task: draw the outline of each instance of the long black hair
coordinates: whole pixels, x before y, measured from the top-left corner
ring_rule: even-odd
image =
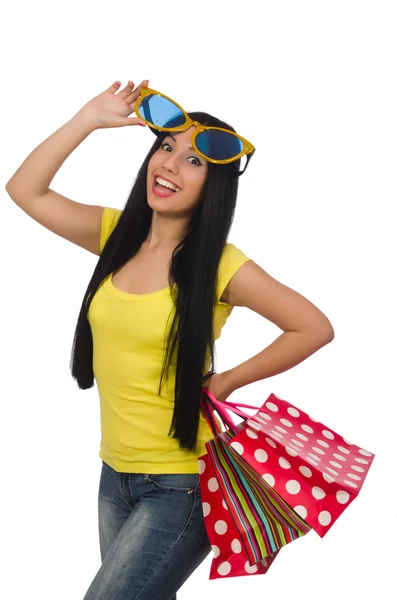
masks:
[[[233,220],[237,197],[240,160],[224,165],[208,162],[207,177],[197,204],[192,212],[186,235],[173,251],[169,275],[169,280],[174,314],[165,347],[164,360],[158,390],[160,395],[164,373],[168,379],[170,365],[174,368],[175,386],[175,401],[173,417],[168,435],[179,440],[181,449],[196,450],[199,423],[203,376],[209,360],[209,373],[215,373],[213,322],[218,267]],[[105,244],[84,296],[75,331],[70,366],[72,375],[80,389],[88,389],[94,385],[93,360],[93,339],[87,315],[91,300],[104,279],[118,269],[137,253],[149,234],[153,211],[147,203],[147,172],[149,160],[160,147],[167,133],[156,131],[156,139],[139,170],[129,197],[114,229]],[[231,126],[206,113],[194,112],[189,114],[191,118],[203,124],[235,131]]]

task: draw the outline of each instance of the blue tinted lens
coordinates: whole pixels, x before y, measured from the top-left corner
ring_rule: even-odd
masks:
[[[202,153],[210,158],[217,160],[225,160],[237,156],[243,149],[243,142],[235,136],[222,131],[212,130],[207,130],[198,134],[195,140],[197,147]]]
[[[155,126],[164,127],[176,127],[184,125],[186,118],[180,110],[175,104],[163,97],[153,94],[151,94],[143,99],[138,109],[139,116],[143,118]]]

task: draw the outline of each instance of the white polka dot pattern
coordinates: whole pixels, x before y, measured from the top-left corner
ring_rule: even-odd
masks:
[[[298,481],[296,480],[290,480],[286,483],[285,487],[286,491],[291,495],[295,495],[299,493],[301,489],[301,487]]]
[[[253,439],[257,439],[258,438],[258,434],[251,428],[247,427],[247,435]]]
[[[336,520],[359,493],[375,455],[357,446],[306,413],[272,393],[257,413],[252,415],[234,437],[231,445],[257,472],[322,538]]]
[[[304,519],[306,519],[307,515],[307,510],[304,506],[298,505],[299,506],[294,506],[293,509]]]
[[[304,425],[301,425],[302,430],[306,431],[308,433],[313,434],[314,432],[313,428],[307,425],[303,424]]]
[[[227,525],[225,521],[223,520],[217,520],[215,524],[215,530],[218,535],[224,535],[227,531]]]
[[[238,539],[234,539],[231,545],[231,548],[234,553],[238,554],[242,552],[242,547],[241,543]]]
[[[277,448],[277,444],[272,440],[270,438],[266,437],[265,439],[268,444],[273,448]],[[248,430],[247,428],[247,432],[248,434]]]
[[[274,476],[268,473],[266,473],[262,475],[262,478],[272,487],[274,487],[275,481]]]
[[[299,469],[300,472],[306,477],[311,477],[312,475],[312,470],[311,472],[310,468],[304,466],[300,466]]]
[[[279,457],[279,463],[281,467],[285,469],[289,469],[291,468],[291,464],[285,458],[281,457],[280,459]]]

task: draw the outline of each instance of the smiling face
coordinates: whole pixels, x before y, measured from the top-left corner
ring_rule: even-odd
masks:
[[[147,198],[149,206],[157,212],[173,212],[181,214],[189,214],[196,205],[207,176],[208,168],[208,162],[197,154],[191,145],[192,134],[195,128],[193,127],[181,133],[170,132],[164,139],[160,147],[150,159],[147,172]],[[160,178],[160,183],[155,182]]]

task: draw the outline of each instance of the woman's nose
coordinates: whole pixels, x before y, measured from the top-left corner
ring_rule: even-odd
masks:
[[[165,159],[163,164],[164,168],[165,168],[175,173],[178,169],[178,158],[174,152],[173,154],[169,154],[169,156]]]

